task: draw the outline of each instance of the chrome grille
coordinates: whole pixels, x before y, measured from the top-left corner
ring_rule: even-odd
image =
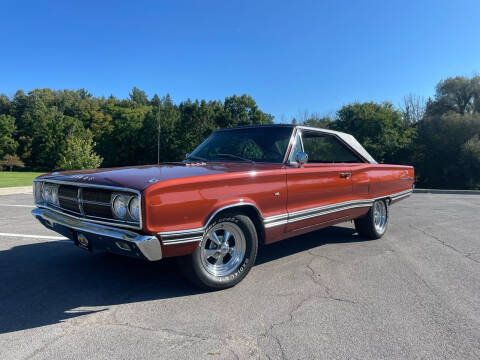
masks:
[[[82,194],[82,198],[84,202],[88,201],[90,202],[103,203],[110,204],[112,191],[106,191],[102,189],[83,188]]]
[[[66,183],[59,181],[45,181],[45,183],[53,183],[58,184],[58,206],[48,203],[37,203],[37,205],[51,208],[73,216],[92,220],[96,222],[121,224],[125,226],[140,229],[142,222],[129,219],[122,220],[114,217],[111,207],[111,203],[113,195],[120,194],[131,196],[140,195],[134,190],[113,187],[93,185],[77,185],[74,183]]]
[[[79,207],[78,198],[78,187],[66,185],[60,185],[59,188],[59,204],[61,208],[78,213],[82,213]]]

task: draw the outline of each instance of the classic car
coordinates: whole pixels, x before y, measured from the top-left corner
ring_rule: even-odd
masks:
[[[40,176],[34,180],[34,195],[36,207],[31,213],[45,226],[71,239],[78,246],[91,251],[104,251],[154,261],[169,257],[179,257],[181,266],[190,279],[200,286],[209,289],[220,289],[233,286],[245,277],[254,264],[260,244],[268,244],[343,222],[353,220],[360,238],[377,239],[385,234],[389,218],[389,206],[411,194],[414,182],[414,169],[410,166],[378,164],[352,135],[330,130],[295,125],[265,125],[222,129],[214,132],[181,162],[156,165],[74,171],[54,172]]]

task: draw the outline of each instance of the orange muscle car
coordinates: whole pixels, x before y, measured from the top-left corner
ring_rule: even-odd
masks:
[[[242,280],[254,264],[259,243],[267,244],[342,222],[353,220],[360,236],[372,239],[380,238],[387,229],[390,205],[411,194],[414,181],[414,169],[410,166],[378,164],[353,136],[330,130],[290,125],[269,125],[232,128],[215,131],[182,162],[145,166],[49,173],[34,180],[34,194],[36,207],[32,212],[45,226],[72,239],[75,244],[90,251],[99,250],[154,261],[167,257],[181,256],[182,268],[195,283],[205,288],[218,289],[230,287]]]

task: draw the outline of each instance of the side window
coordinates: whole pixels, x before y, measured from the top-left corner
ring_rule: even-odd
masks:
[[[356,163],[361,161],[355,153],[354,153],[342,143],[334,136],[310,132],[306,132],[302,134],[304,150],[308,155],[308,163]]]
[[[298,153],[303,151],[302,146],[302,144],[300,134],[298,131],[295,138],[295,141],[289,156],[289,162],[296,162],[296,156]]]

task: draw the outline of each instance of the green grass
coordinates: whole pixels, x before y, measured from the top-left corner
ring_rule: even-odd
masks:
[[[27,186],[32,185],[33,179],[37,176],[43,174],[39,172],[32,172],[0,171],[0,188],[5,187]]]

